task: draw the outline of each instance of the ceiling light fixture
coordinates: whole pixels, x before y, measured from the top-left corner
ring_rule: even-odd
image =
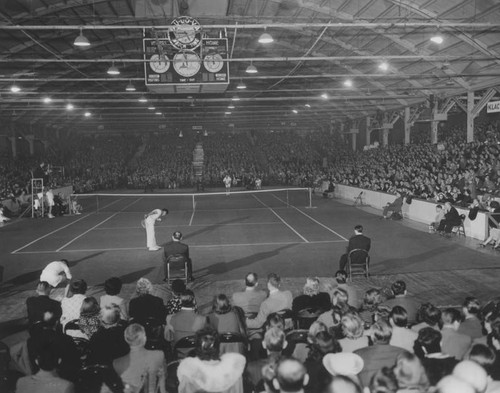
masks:
[[[80,47],[87,47],[91,45],[89,41],[83,34],[83,28],[80,28],[80,35],[76,37],[74,41],[74,45]]]
[[[226,111],[225,114],[225,115],[229,115],[232,113],[230,111]]]
[[[308,108],[311,108],[311,105],[307,103],[304,105],[304,106]]]
[[[327,93],[323,93],[321,96],[321,98],[325,99],[325,100],[329,98],[328,94]]]
[[[236,88],[241,90],[242,89],[246,89],[247,87],[241,80],[240,82],[236,87]]]
[[[69,112],[70,111],[74,109],[74,106],[70,103],[69,102],[66,106],[66,108]]]
[[[265,32],[259,37],[258,41],[259,43],[264,44],[272,43],[274,40],[272,36],[266,32]]]
[[[381,62],[378,66],[378,68],[382,71],[387,71],[389,68],[389,64],[385,61]]]
[[[47,104],[52,102],[52,99],[49,97],[44,97],[43,100],[44,103]]]
[[[241,99],[239,97],[235,95],[236,96],[234,96],[230,99],[233,101],[238,101]]]
[[[442,44],[444,41],[444,39],[442,35],[438,32],[430,38],[430,41],[437,44]]]
[[[119,69],[114,65],[114,61],[113,60],[112,67],[111,65],[107,71],[107,73],[110,75],[119,75],[120,73]]]
[[[17,93],[21,91],[21,88],[17,85],[15,84],[10,87],[10,91],[13,93]]]
[[[125,90],[128,91],[133,92],[131,91],[136,91],[136,89],[134,85],[133,86],[132,81],[129,81],[129,84],[126,86]]]
[[[226,108],[230,109],[234,109],[236,107],[234,105],[230,105]]]
[[[88,118],[89,116],[90,118],[92,114],[90,113],[92,112],[87,111],[84,113],[84,116]]]
[[[142,103],[148,102],[147,98],[143,96],[142,96],[137,100]]]
[[[147,110],[153,110],[157,109],[153,106],[151,106],[147,108],[149,109]]]
[[[353,84],[351,80],[349,79],[348,79],[344,81],[344,86],[347,87],[352,87]]]
[[[292,111],[294,114],[298,114],[298,111],[295,109],[292,110]]]
[[[162,112],[155,112],[155,115],[162,115]]]
[[[252,62],[251,63],[246,69],[246,73],[253,74],[259,73],[258,72],[258,71],[256,67],[254,66]]]

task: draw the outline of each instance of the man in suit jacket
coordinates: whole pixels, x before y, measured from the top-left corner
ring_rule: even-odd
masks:
[[[261,328],[266,321],[269,314],[286,309],[291,309],[293,298],[292,294],[289,290],[283,291],[279,290],[281,279],[279,275],[275,273],[270,273],[268,276],[268,280],[267,284],[269,292],[269,297],[261,303],[257,316],[253,319],[247,319],[246,322],[248,328],[254,329]]]
[[[363,249],[369,252],[371,245],[371,239],[363,235],[363,225],[356,225],[354,229],[355,235],[350,238],[348,244],[346,253],[341,256],[339,263],[339,270],[344,271],[348,261],[348,256],[349,252],[355,249]]]
[[[180,294],[181,310],[171,316],[167,316],[167,326],[165,332],[165,336],[166,340],[175,343],[184,337],[194,335],[196,331],[202,328],[207,323],[207,318],[197,313],[195,309],[195,301],[194,292],[187,290]]]
[[[461,224],[461,219],[459,214],[455,207],[452,206],[450,202],[446,202],[444,206],[444,210],[446,211],[444,218],[439,224],[437,230],[442,236],[443,234],[447,237],[451,236],[451,232],[453,227]]]
[[[374,345],[356,350],[354,353],[361,356],[364,362],[364,367],[359,376],[363,386],[369,386],[370,381],[374,373],[384,367],[390,367],[394,366],[397,356],[406,351],[403,349],[389,344],[392,336],[392,330],[388,323],[383,320],[380,320],[372,325],[372,337]]]
[[[241,292],[237,292],[233,293],[232,298],[232,302],[233,306],[236,306],[241,308],[245,314],[258,313],[261,303],[267,298],[267,294],[265,291],[257,289],[258,285],[258,277],[256,273],[251,272],[246,275],[245,280],[245,290]]]
[[[167,281],[167,261],[168,257],[175,255],[181,255],[185,257],[187,261],[188,273],[188,277],[190,281],[193,281],[192,268],[192,262],[189,255],[189,246],[181,242],[183,236],[180,231],[175,231],[172,236],[172,240],[164,245],[164,252],[163,256],[164,266],[164,281]]]
[[[402,207],[404,203],[402,194],[400,192],[396,192],[396,194],[397,198],[391,203],[389,203],[385,206],[383,210],[383,214],[382,218],[386,219],[390,218],[388,214],[390,211],[391,213],[391,218],[393,214],[400,214],[402,219]]]
[[[51,287],[46,281],[42,281],[38,283],[36,291],[38,296],[29,297],[26,301],[28,317],[29,323],[32,324],[39,321],[43,321],[44,319],[45,312],[49,312],[53,314],[56,319],[59,320],[62,314],[61,304],[57,301],[50,298],[49,295],[51,291]]]
[[[411,296],[407,294],[406,284],[403,280],[398,280],[391,285],[391,289],[395,297],[391,299],[386,300],[383,305],[391,309],[396,306],[400,306],[404,308],[407,314],[408,324],[411,325],[415,324],[418,310],[420,306],[420,304],[416,299]]]
[[[460,325],[458,332],[470,336],[474,340],[481,338],[483,335],[481,320],[478,316],[480,312],[481,308],[479,301],[473,297],[466,297],[462,309],[463,315],[465,319]]]
[[[461,361],[469,349],[472,343],[471,337],[457,332],[460,325],[461,315],[459,311],[452,308],[448,308],[442,312],[442,316],[443,326],[441,330],[442,338],[441,344],[442,352],[451,356]]]

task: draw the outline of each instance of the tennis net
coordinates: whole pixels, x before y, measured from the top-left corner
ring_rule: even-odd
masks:
[[[246,191],[232,191],[229,196],[224,192],[184,193],[122,194],[101,193],[87,194],[71,194],[71,205],[75,206],[73,210],[87,213],[100,212],[118,212],[122,213],[133,212],[147,212],[157,208],[165,208],[178,211],[207,210],[233,210],[273,208],[280,208],[293,206],[298,207],[311,207],[312,202],[311,189],[307,188],[284,188],[280,189],[273,189]]]

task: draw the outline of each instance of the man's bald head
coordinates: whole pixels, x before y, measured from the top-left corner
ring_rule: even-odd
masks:
[[[276,368],[276,379],[273,381],[274,387],[284,393],[300,392],[303,391],[303,387],[308,384],[308,375],[305,366],[299,361],[293,358],[285,358],[280,360]]]

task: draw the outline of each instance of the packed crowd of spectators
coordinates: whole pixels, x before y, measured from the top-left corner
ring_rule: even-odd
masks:
[[[422,303],[408,293],[404,280],[395,281],[390,288],[369,288],[363,296],[346,280],[346,272],[338,271],[335,276],[336,286],[326,288],[317,278],[307,278],[302,293],[294,293],[282,287],[280,276],[271,272],[265,281],[250,272],[245,278],[240,292],[214,294],[211,310],[199,312],[195,293],[187,288],[183,280],[175,280],[167,291],[160,291],[145,277],[136,282],[136,293],[129,300],[121,296],[122,281],[114,276],[104,281],[105,294],[98,298],[87,295],[87,284],[83,279],[72,277],[65,260],[48,264],[42,276],[37,288],[37,293],[26,300],[29,325],[29,338],[10,349],[17,374],[11,372],[3,387],[7,393],[17,378],[16,392],[106,392],[191,393],[195,392],[372,393],[500,393],[500,301],[494,300],[482,305],[474,296],[465,298],[461,307],[439,308],[436,304]],[[57,269],[66,272],[53,281],[51,274]],[[55,297],[68,281],[62,298]]]

